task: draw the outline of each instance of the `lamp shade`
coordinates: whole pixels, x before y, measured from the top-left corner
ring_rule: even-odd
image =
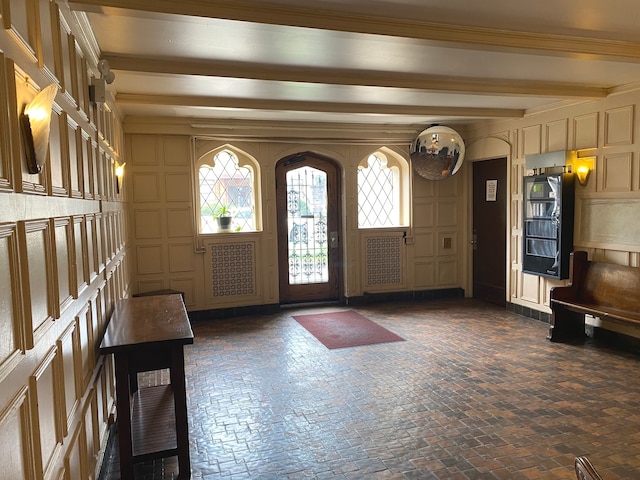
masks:
[[[26,131],[22,133],[26,137],[25,144],[27,148],[27,159],[31,173],[38,173],[45,164],[49,145],[49,141],[51,114],[53,103],[59,87],[55,84],[51,84],[39,92],[30,103],[25,106],[23,113],[23,124]]]
[[[455,174],[460,168],[463,162],[465,151],[465,146],[461,136],[453,129],[443,126],[433,126],[421,132],[411,145],[410,156],[414,171],[423,177],[432,180],[440,180],[448,178]]]

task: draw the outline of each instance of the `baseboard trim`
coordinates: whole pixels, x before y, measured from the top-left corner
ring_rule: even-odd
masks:
[[[394,292],[374,293],[366,292],[360,296],[345,298],[347,305],[364,305],[376,303],[406,301],[429,300],[434,300],[458,298],[464,298],[465,289],[459,288],[451,288],[447,289],[423,290],[416,291]]]
[[[428,290],[402,292],[369,293],[365,292],[362,296],[346,297],[341,301],[331,302],[331,304],[342,305],[350,305],[354,306],[388,302],[430,300],[450,299],[457,298],[464,298],[464,289],[460,288]],[[202,321],[218,319],[252,315],[265,315],[277,313],[283,309],[290,308],[299,308],[307,305],[310,307],[320,304],[317,302],[308,302],[310,303],[287,304],[270,304],[234,307],[228,308],[189,311],[188,315],[192,323]]]
[[[550,321],[551,314],[544,312],[528,307],[516,304],[509,302],[507,302],[506,308],[507,310],[517,314],[523,316],[538,320],[544,322],[548,324]]]

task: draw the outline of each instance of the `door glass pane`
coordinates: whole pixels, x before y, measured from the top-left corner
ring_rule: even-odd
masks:
[[[289,284],[327,283],[328,278],[327,209],[327,174],[320,170],[309,167],[302,167],[286,173],[287,192],[288,248]]]

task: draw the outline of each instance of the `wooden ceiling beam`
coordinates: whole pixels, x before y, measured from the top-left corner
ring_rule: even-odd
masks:
[[[121,105],[149,105],[218,108],[284,111],[300,111],[328,113],[411,115],[481,118],[520,118],[524,116],[525,111],[521,109],[452,107],[409,105],[373,104],[361,103],[316,102],[304,101],[259,99],[206,96],[178,95],[155,95],[120,93],[116,95],[116,104]]]
[[[269,4],[260,4],[247,0],[143,0],[81,0],[69,2],[70,7],[75,10],[99,12],[114,14],[130,14],[131,10],[151,14],[171,14],[252,22],[276,25],[303,27],[355,33],[402,37],[461,47],[484,49],[495,51],[525,51],[529,53],[549,54],[565,56],[591,56],[605,60],[628,61],[636,62],[640,60],[640,42],[634,42],[593,37],[512,30],[430,22],[418,19],[394,18],[334,10],[312,10],[305,6]]]
[[[204,76],[288,82],[297,82],[336,85],[384,87],[391,88],[404,88],[432,92],[484,95],[495,95],[558,98],[577,98],[594,99],[607,97],[608,91],[605,87],[534,81],[519,81],[501,79],[448,77],[406,72],[351,70],[241,62],[221,61],[187,61],[179,59],[149,58],[106,54],[102,57],[107,59],[113,70],[194,76]]]

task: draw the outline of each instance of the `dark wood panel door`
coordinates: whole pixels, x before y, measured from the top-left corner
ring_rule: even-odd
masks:
[[[473,297],[485,300],[502,306],[506,305],[506,256],[507,222],[506,218],[507,208],[507,158],[473,162]]]
[[[338,165],[330,159],[311,153],[302,153],[282,159],[276,166],[276,195],[278,238],[278,254],[280,303],[294,303],[327,300],[338,300],[341,295],[341,271],[340,192],[340,178]]]

